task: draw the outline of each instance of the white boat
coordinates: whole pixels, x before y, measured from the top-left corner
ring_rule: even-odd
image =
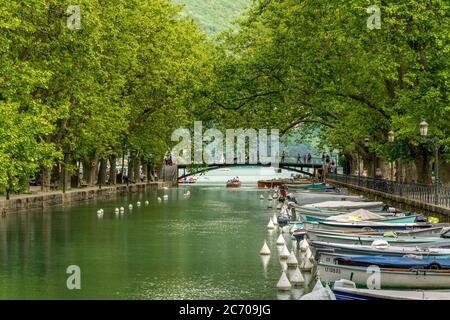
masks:
[[[429,244],[449,243],[448,239],[437,237],[439,236],[429,237],[385,237],[381,235],[353,234],[338,233],[330,232],[324,232],[320,230],[310,230],[306,229],[307,235],[308,240],[313,241],[318,241],[336,243],[351,244],[370,245],[376,240],[382,240],[386,241],[392,245],[394,244],[398,246],[412,245]]]
[[[383,206],[383,202],[374,202],[354,201],[326,201],[322,202],[303,205],[302,207],[305,208],[313,208],[336,209],[358,209],[362,208],[366,209],[373,208],[380,208]]]
[[[399,246],[391,246],[388,242],[384,241],[375,240],[372,245],[343,244],[315,241],[311,241],[311,245],[315,252],[331,253],[349,255],[365,255],[363,256],[373,255],[394,256],[401,257],[407,255],[434,257],[441,256],[450,256],[450,249],[434,248],[422,247],[424,248],[409,246],[411,247]]]
[[[357,287],[353,281],[343,280],[336,281],[332,290],[337,300],[450,300],[450,291],[446,290],[439,291],[423,290],[376,290],[355,288]]]
[[[333,283],[342,279],[353,281],[359,287],[371,289],[370,286],[376,284],[379,279],[379,287],[376,289],[396,288],[421,289],[450,289],[450,270],[400,269],[386,268],[381,268],[375,267],[371,268],[349,265],[345,265],[339,264],[338,259],[339,255],[331,254],[321,254],[317,269],[320,276],[321,280],[327,283]]]

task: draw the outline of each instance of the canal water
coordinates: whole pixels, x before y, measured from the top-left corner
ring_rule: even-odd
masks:
[[[14,214],[0,219],[0,299],[286,299],[293,297],[288,295],[280,296],[275,288],[282,271],[276,246],[277,232],[270,233],[265,229],[269,218],[276,209],[267,209],[267,200],[259,201],[259,195],[268,191],[257,190],[255,182],[238,189],[227,189],[222,185],[207,184],[162,190],[150,193],[119,197],[109,201],[97,201],[64,208],[56,208],[43,211]],[[68,278],[67,269],[71,265],[79,266],[81,273],[81,290],[68,290],[66,283]],[[272,252],[268,261],[258,254],[266,238]],[[117,216],[113,212],[115,207],[125,207],[125,214]],[[103,208],[105,212],[103,219],[99,219],[96,213],[99,208]],[[168,195],[169,200],[159,202],[156,198]],[[188,189],[192,192],[190,198],[183,195]],[[134,205],[133,211],[127,210],[130,203]],[[136,206],[137,201],[142,203],[141,207]],[[301,291],[293,294],[299,296]]]

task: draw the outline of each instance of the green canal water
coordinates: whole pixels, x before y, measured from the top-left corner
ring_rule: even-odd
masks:
[[[281,274],[281,268],[276,247],[277,232],[269,234],[265,226],[275,209],[267,209],[267,201],[259,201],[259,195],[265,191],[257,190],[254,183],[239,189],[227,189],[222,186],[208,185],[183,187],[149,193],[120,197],[111,200],[85,203],[70,207],[15,214],[0,219],[0,299],[265,299],[293,298],[277,294],[276,285]],[[68,290],[66,283],[68,277],[67,268],[72,265],[80,266],[81,274],[81,290]],[[266,238],[273,253],[267,262],[258,253]],[[117,217],[113,208],[125,206],[125,214]],[[96,213],[99,208],[105,209],[104,217],[99,219]],[[168,201],[157,202],[164,193],[170,197]],[[188,198],[183,195],[188,188],[193,194]],[[128,203],[134,204],[134,209],[129,213]],[[136,205],[137,201],[143,202],[139,209]],[[147,200],[151,203],[147,206],[143,203]]]

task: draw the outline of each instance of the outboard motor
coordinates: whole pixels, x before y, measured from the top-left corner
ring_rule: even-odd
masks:
[[[443,228],[443,229],[440,236],[442,238],[446,238],[446,239],[450,238],[450,227],[445,227],[447,228]]]
[[[289,217],[285,215],[279,215],[277,218],[277,219],[279,226],[279,227],[283,228],[283,227],[288,225],[289,223]]]
[[[425,216],[421,215],[419,215],[418,217],[417,215],[416,222],[420,223],[419,222],[425,223],[429,221],[428,220]]]

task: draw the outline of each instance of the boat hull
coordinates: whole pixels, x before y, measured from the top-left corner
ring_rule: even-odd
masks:
[[[336,300],[358,301],[365,300],[450,300],[450,291],[418,291],[386,290],[373,290],[353,288],[334,288],[333,293],[335,294]]]
[[[402,257],[409,254],[427,257],[450,257],[450,249],[439,249],[419,250],[414,247],[403,247],[397,246],[380,249],[372,246],[351,245],[331,243],[311,241],[311,246],[314,252],[319,253],[330,253],[346,255],[378,256],[380,255],[394,257]]]
[[[430,243],[449,242],[442,238],[436,237],[406,237],[392,238],[379,236],[355,235],[339,235],[317,232],[307,230],[307,236],[309,240],[314,241],[329,242],[334,243],[349,244],[353,244],[370,245],[376,240],[382,240],[386,241],[392,245],[393,244],[398,246],[407,245],[417,245],[421,244]]]
[[[409,270],[403,269],[395,270],[384,268],[379,268],[379,289],[392,288],[427,289],[450,289],[450,271],[433,272],[428,270]],[[322,281],[330,284],[342,279],[353,281],[359,287],[370,288],[374,280],[375,274],[365,267],[361,267],[335,264],[335,257],[325,254],[320,257],[317,269],[320,275]]]

